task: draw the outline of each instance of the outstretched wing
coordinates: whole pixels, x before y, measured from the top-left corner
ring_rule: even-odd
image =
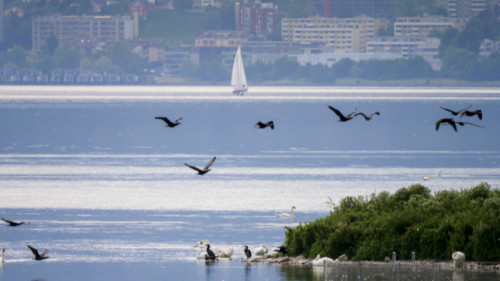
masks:
[[[45,256],[48,252],[48,251],[46,248],[42,253],[39,254],[43,259]]]
[[[158,119],[163,121],[168,125],[172,125],[173,123],[166,117],[155,117],[155,119]]]
[[[40,259],[43,257],[39,254],[38,250],[29,245],[26,246],[31,250],[31,251],[35,257],[36,259]]]
[[[186,163],[184,163],[184,165],[200,173],[203,172],[203,171],[196,167],[188,164]]]
[[[454,116],[458,115],[460,112],[460,111],[457,112],[447,108],[445,108],[441,106],[439,107],[444,110],[449,112]]]
[[[13,224],[15,222],[8,220],[7,220],[2,217],[1,219],[5,222],[9,224]]]
[[[328,106],[328,108],[334,112],[340,119],[346,119],[344,115],[338,110],[331,106]]]
[[[357,108],[355,108],[354,111],[346,115],[347,118],[351,117],[353,114],[357,112]]]
[[[178,118],[178,119],[174,121],[176,123],[181,120],[182,120],[182,117]]]
[[[216,158],[215,155],[210,162],[205,166],[203,170],[205,170],[209,169],[210,166],[215,162]]]

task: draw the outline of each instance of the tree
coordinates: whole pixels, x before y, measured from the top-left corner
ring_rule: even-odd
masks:
[[[56,67],[58,67],[64,69],[78,69],[80,65],[80,61],[81,57],[80,53],[76,48],[72,47],[67,47],[61,46],[56,49],[53,58],[55,62]]]
[[[46,47],[48,51],[51,56],[54,54],[56,48],[59,47],[59,41],[53,34],[47,39],[46,46]]]
[[[446,77],[454,78],[459,79],[465,79],[468,71],[470,71],[477,59],[476,55],[472,52],[464,49],[454,48],[449,48],[446,52],[443,61],[443,65],[441,70],[441,74]]]
[[[7,51],[7,62],[14,64],[20,68],[22,68],[26,66],[26,52],[24,48],[19,45],[15,45],[15,46]]]

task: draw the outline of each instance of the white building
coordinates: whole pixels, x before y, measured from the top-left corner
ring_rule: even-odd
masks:
[[[403,17],[397,18],[394,24],[394,37],[423,37],[430,36],[433,31],[441,32],[449,28],[455,28],[461,30],[465,28],[466,23],[466,19],[461,19],[438,16],[427,16],[423,17]]]
[[[102,42],[109,43],[117,41],[132,39],[137,36],[136,32],[134,19],[126,16],[42,16],[34,19],[32,23],[32,42],[33,50],[42,50],[46,45],[48,37],[55,36],[58,40],[60,46],[69,46],[84,45],[85,41],[94,44],[98,44]]]
[[[338,52],[365,52],[367,39],[375,35],[375,19],[366,17],[346,18],[334,18],[311,17],[307,18],[283,18],[281,22],[281,33],[283,40],[298,43],[320,43],[333,48]]]
[[[423,57],[431,66],[435,70],[440,70],[442,63],[439,57],[439,51],[440,39],[433,37],[373,37],[368,40],[367,45],[367,53],[376,54],[384,54],[388,53],[400,56],[407,59],[419,56]]]

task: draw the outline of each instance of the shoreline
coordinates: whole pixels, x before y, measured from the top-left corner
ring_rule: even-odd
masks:
[[[452,270],[457,269],[462,270],[464,269],[469,270],[492,271],[500,271],[500,261],[483,262],[477,261],[465,261],[462,267],[456,269],[453,262],[451,259],[447,261],[439,260],[440,261],[427,260],[415,260],[415,262],[408,260],[398,260],[394,263],[406,266],[441,266],[442,269]],[[242,261],[248,263],[262,263],[282,265],[307,266],[312,265],[313,259],[305,258],[304,256],[300,255],[296,257],[280,256],[274,254],[258,257],[254,257],[249,259],[243,258]],[[356,261],[344,260],[340,261],[336,259],[334,265],[353,265],[361,263],[361,265],[380,266],[394,266],[392,261],[387,262],[381,261]]]

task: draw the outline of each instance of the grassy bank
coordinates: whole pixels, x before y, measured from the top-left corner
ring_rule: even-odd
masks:
[[[484,261],[500,261],[500,190],[491,188],[488,184],[482,183],[470,189],[438,191],[433,195],[427,187],[419,184],[400,189],[393,194],[382,192],[369,198],[345,197],[338,206],[332,203],[333,210],[329,216],[294,228],[287,228],[285,245],[289,248],[289,254],[295,256],[301,254],[308,257],[313,257],[317,255],[335,257],[345,254],[353,260],[381,260],[395,252],[402,259],[410,259],[413,250],[419,259],[449,259],[454,251],[464,251],[467,260]]]

